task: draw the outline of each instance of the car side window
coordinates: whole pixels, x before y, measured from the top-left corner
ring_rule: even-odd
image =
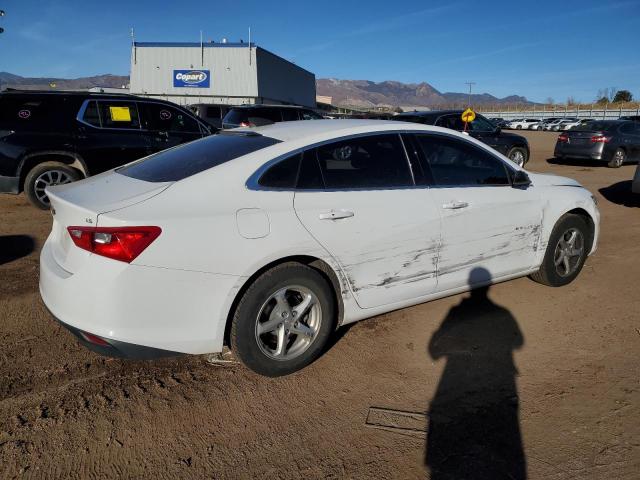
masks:
[[[142,116],[143,126],[146,130],[173,132],[179,132],[200,133],[198,122],[181,110],[160,103],[140,102]]]
[[[271,188],[294,189],[296,185],[300,163],[301,154],[297,154],[280,161],[271,166],[263,173],[258,181],[259,185]]]
[[[134,129],[139,129],[140,127],[138,108],[136,102],[125,102],[117,101],[97,100],[99,114],[103,128]]]
[[[510,184],[510,179],[506,167],[502,161],[482,149],[462,140],[433,135],[416,135],[417,141],[421,148],[423,155],[423,159],[426,163],[425,168],[429,168],[433,177],[434,185],[443,187],[460,186],[501,186]]]
[[[467,130],[475,131],[480,132],[490,132],[495,130],[495,126],[492,124],[485,118],[479,115],[474,119],[474,121],[469,123]],[[531,119],[527,121],[532,121]]]
[[[326,189],[331,189],[392,188],[413,186],[413,181],[408,163],[398,134],[385,134],[359,137],[332,143],[318,147],[316,151],[317,159]]]
[[[640,133],[632,121],[631,122],[625,123],[620,127],[620,131],[621,133],[630,134],[635,134]]]
[[[88,124],[92,125],[96,127],[102,127],[101,123],[97,105],[96,101],[89,101],[86,105],[83,116],[82,117],[82,121]]]

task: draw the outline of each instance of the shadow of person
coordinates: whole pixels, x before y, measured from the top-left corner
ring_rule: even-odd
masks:
[[[27,235],[0,235],[0,265],[10,262],[28,255],[35,249],[35,243],[33,238]]]
[[[526,465],[520,432],[518,397],[515,378],[517,371],[513,358],[513,350],[523,346],[523,337],[515,319],[508,310],[492,302],[488,297],[489,286],[481,286],[451,309],[429,343],[428,352],[434,360],[446,357],[446,365],[435,394],[428,408],[429,421],[425,459],[433,480],[452,479],[526,479]],[[488,285],[492,278],[485,268],[475,268],[470,272],[469,285]]]

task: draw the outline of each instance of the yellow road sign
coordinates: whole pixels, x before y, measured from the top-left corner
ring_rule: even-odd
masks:
[[[470,108],[468,108],[462,113],[461,117],[464,122],[467,123],[473,122],[475,120],[476,116],[475,112]]]

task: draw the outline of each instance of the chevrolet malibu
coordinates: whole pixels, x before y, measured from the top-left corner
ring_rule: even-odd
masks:
[[[426,301],[526,275],[548,286],[563,286],[574,280],[597,244],[600,217],[592,195],[572,179],[528,172],[481,142],[449,129],[394,121],[352,120],[320,120],[313,122],[285,122],[253,129],[237,129],[179,146],[82,181],[48,189],[54,224],[41,253],[40,291],[47,308],[86,346],[105,355],[140,358],[219,352],[227,343],[246,366],[262,375],[275,376],[292,373],[318,358],[333,331],[342,325]],[[475,269],[489,273],[481,278],[470,274]]]

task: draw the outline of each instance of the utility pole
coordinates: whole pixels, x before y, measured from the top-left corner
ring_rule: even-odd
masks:
[[[476,84],[476,82],[472,82],[470,81],[464,83],[469,86],[468,103],[468,107],[471,107],[471,98],[472,86]]]

